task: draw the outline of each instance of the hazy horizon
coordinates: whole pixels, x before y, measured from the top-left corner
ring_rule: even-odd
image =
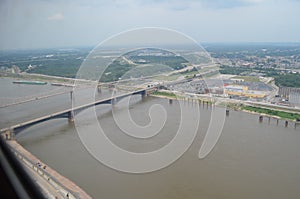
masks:
[[[26,49],[71,47],[76,46],[95,46],[105,39],[124,31],[145,27],[160,27],[175,30],[187,35],[200,43],[259,43],[263,42],[272,43],[300,43],[300,28],[298,20],[300,16],[300,0],[230,0],[226,1],[218,0],[211,1],[207,0],[190,0],[186,1],[174,0],[118,0],[110,1],[102,0],[98,1],[94,0],[62,0],[30,0],[23,2],[16,0],[2,0],[0,4],[0,49]]]
[[[261,47],[268,46],[289,46],[300,45],[300,42],[201,42],[200,45],[204,47],[208,47],[217,46],[219,47],[224,46],[263,46]],[[59,46],[39,47],[34,47],[14,48],[0,49],[0,51],[12,51],[41,50],[54,50],[52,49],[66,51],[70,50],[83,49],[92,49],[96,47],[98,45],[86,45],[82,44],[84,45],[77,45],[63,46]]]

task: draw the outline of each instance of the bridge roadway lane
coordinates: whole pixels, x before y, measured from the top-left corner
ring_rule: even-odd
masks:
[[[60,95],[44,99],[30,102],[13,106],[6,107],[4,108],[0,108],[0,129],[12,126],[21,123],[34,119],[68,109],[72,107],[71,102],[70,93]],[[88,89],[79,90],[74,93],[74,105],[76,106],[85,104],[94,101],[94,88],[86,88]],[[107,98],[112,96],[112,91],[102,89],[102,93],[96,93],[96,100],[101,99]],[[121,94],[120,90],[117,94]]]

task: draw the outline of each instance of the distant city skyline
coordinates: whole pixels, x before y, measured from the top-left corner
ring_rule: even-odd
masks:
[[[300,28],[298,19],[300,18],[300,0],[294,0],[200,0],[189,0],[185,1],[175,0],[116,0],[110,1],[98,0],[29,0],[25,2],[16,0],[1,0],[0,5],[0,49],[43,48],[78,46],[93,46],[113,35],[126,30],[144,27],[160,27],[172,29],[179,31],[191,37],[200,43],[207,42],[289,42],[300,42]]]

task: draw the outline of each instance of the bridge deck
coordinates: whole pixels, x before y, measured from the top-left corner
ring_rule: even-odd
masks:
[[[80,111],[91,107],[96,105],[103,104],[109,102],[111,103],[114,100],[118,101],[119,100],[126,97],[133,95],[140,94],[144,95],[147,91],[157,89],[152,87],[153,88],[148,88],[142,89],[127,93],[109,97],[85,104],[74,107],[61,111],[51,114],[34,119],[21,123],[5,128],[1,129],[0,132],[4,132],[11,131],[18,129],[26,128],[27,127],[45,121],[55,118],[64,117],[69,117],[68,113],[69,114],[76,112],[80,112]]]

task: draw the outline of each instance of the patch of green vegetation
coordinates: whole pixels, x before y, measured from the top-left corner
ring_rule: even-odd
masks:
[[[187,61],[184,58],[172,55],[168,56],[152,55],[136,55],[140,50],[136,50],[125,55],[134,63],[124,61],[123,57],[120,57],[113,61],[113,63],[108,66],[104,72],[100,80],[102,82],[116,81],[120,78],[127,79],[132,77],[137,78],[141,77],[150,76],[162,73],[167,72],[174,69],[176,70],[184,68]],[[175,77],[170,77],[173,78]]]
[[[240,75],[245,72],[251,72],[251,69],[247,68],[233,67],[223,65],[222,67],[221,65],[219,72],[222,74]]]
[[[30,71],[30,73],[44,74],[46,75],[57,76],[73,78],[75,77],[78,70],[81,62],[80,61],[74,62],[69,61],[71,62],[66,63],[68,64],[56,62],[50,63],[52,62],[46,62],[41,66],[35,68]]]
[[[275,77],[275,82],[277,86],[294,87],[300,87],[300,74],[296,73],[297,74],[282,74]]]
[[[212,72],[201,76],[207,78],[212,77],[219,74],[219,71],[216,71]]]
[[[134,67],[132,64],[125,63],[121,63],[120,60],[115,60],[114,62],[107,67],[100,79],[100,82],[105,82],[116,81],[129,71]]]
[[[176,73],[174,73],[168,76],[159,76],[155,77],[155,79],[160,80],[173,81],[179,78],[180,76],[185,75],[184,77],[187,78],[191,78],[195,76],[195,75],[199,73],[197,69],[194,67],[193,69],[189,70],[187,69],[184,71]]]
[[[185,71],[180,72],[180,74],[185,75],[195,74],[198,73],[198,69],[197,71],[196,67],[194,67],[190,70],[186,69]]]
[[[176,70],[178,70],[184,68],[184,63],[187,63],[187,59],[186,61],[183,57],[175,56],[164,56],[150,55],[146,55],[144,56],[132,56],[129,58],[135,61],[136,60],[144,60],[146,64],[147,63],[155,63],[165,65],[170,67]]]
[[[280,72],[282,71],[276,70],[273,68],[265,68],[259,67],[249,68],[234,66],[221,65],[223,66],[220,66],[220,73],[222,74],[226,74],[239,75],[246,76],[251,73],[253,72],[260,73],[264,74],[265,76],[274,77],[282,73]]]
[[[162,91],[156,91],[152,93],[152,95],[163,96],[167,97],[176,98],[176,95],[173,93],[166,92]]]
[[[275,81],[276,86],[287,87],[300,87],[300,74],[298,73],[286,73],[286,71],[274,70],[276,69],[270,68],[259,68],[261,67],[249,68],[235,67],[227,66],[224,65],[220,67],[220,73],[223,74],[241,75],[241,77],[245,77],[243,76],[254,72],[258,73],[262,73],[266,76],[270,77],[274,77]]]
[[[274,110],[265,108],[261,108],[250,106],[244,106],[243,105],[242,110],[245,110],[260,113],[266,114],[274,116],[279,116],[277,117],[293,120],[300,120],[300,114],[296,113],[292,113],[283,111]]]
[[[125,74],[124,74],[122,78],[125,79],[133,78],[146,77],[158,75],[163,73],[170,72],[170,69],[164,65],[158,64],[153,64],[149,63],[151,64],[145,64],[137,66],[136,66],[129,71]]]
[[[240,109],[242,105],[238,103],[226,102],[222,102],[219,104],[227,108],[228,109],[236,110],[240,110]]]
[[[173,74],[171,75],[165,76],[163,75],[154,77],[154,79],[158,80],[173,81],[178,79],[178,77],[182,76],[179,74]]]
[[[237,76],[233,78],[242,79],[247,82],[260,82],[260,81],[259,77],[255,76]]]
[[[184,77],[186,78],[192,78],[196,76],[196,74],[199,74],[198,70],[194,67],[192,67],[194,68],[190,70],[186,70],[182,72],[179,73],[186,76]]]
[[[71,79],[59,78],[54,77],[56,76],[44,76],[37,74],[38,75],[32,74],[25,74],[27,73],[17,74],[8,73],[4,74],[0,74],[0,77],[9,77],[21,80],[31,80],[40,81],[55,82],[70,83],[74,83],[75,80]]]
[[[198,69],[199,73],[205,72],[211,70],[218,70],[221,68],[217,66],[208,66],[210,67],[205,67]]]

